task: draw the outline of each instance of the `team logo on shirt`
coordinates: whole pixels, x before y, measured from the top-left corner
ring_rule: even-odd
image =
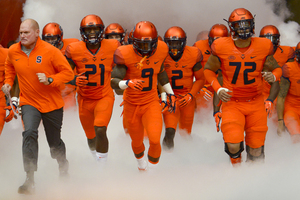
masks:
[[[146,60],[146,64],[149,65],[150,63],[150,61],[148,60]]]
[[[245,57],[244,53],[243,55],[242,53],[241,58],[244,59]]]
[[[83,58],[81,62],[84,63],[88,62],[88,59],[87,58]]]
[[[41,63],[42,61],[42,56],[37,56],[36,61],[36,63]]]
[[[228,57],[228,60],[235,60],[236,58],[236,57],[232,55]]]

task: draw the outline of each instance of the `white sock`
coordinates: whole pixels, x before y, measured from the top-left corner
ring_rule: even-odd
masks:
[[[137,159],[138,165],[138,169],[141,170],[146,170],[147,168],[148,163],[147,162],[144,158],[144,156],[141,158]]]
[[[106,162],[107,161],[108,153],[104,153],[96,152],[97,161],[100,161],[103,162],[101,161]]]

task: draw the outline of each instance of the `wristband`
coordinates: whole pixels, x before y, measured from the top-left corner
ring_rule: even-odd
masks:
[[[124,80],[120,81],[118,85],[119,85],[119,88],[123,90],[127,88],[128,88],[127,81],[127,80]],[[129,81],[130,80],[128,80],[128,81]]]
[[[283,121],[283,119],[278,119],[278,121]]]

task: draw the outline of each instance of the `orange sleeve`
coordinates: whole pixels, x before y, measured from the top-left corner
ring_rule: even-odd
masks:
[[[193,96],[194,98],[200,90],[204,85],[204,78],[203,67],[199,70],[194,72],[194,75],[196,79],[196,81],[194,82],[190,92]]]
[[[221,86],[218,81],[217,78],[216,73],[211,70],[207,69],[205,70],[204,71],[204,75],[207,82],[212,86],[215,91],[216,93],[220,87],[221,89]]]
[[[293,48],[291,47],[289,48],[288,61],[290,59],[294,59],[295,57],[295,52]]]

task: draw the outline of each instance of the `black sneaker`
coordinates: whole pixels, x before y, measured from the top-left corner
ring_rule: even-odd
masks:
[[[19,187],[18,192],[20,194],[24,194],[29,195],[34,194],[35,190],[34,181],[28,178],[27,177],[23,185]]]

